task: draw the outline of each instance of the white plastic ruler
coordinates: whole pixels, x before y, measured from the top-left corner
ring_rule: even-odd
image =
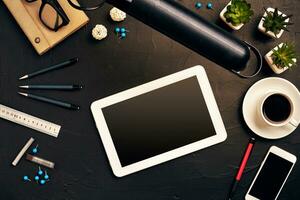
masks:
[[[59,131],[60,133],[61,126],[44,120],[27,114],[19,111],[0,104],[0,118],[2,118],[18,124],[35,130],[49,135],[54,137],[58,137]]]

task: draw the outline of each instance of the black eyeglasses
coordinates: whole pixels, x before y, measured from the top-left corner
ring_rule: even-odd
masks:
[[[39,10],[39,17],[42,23],[49,29],[53,31],[57,31],[62,27],[68,24],[69,24],[70,21],[68,17],[57,0],[41,0],[42,2],[41,6]],[[36,1],[38,0],[25,0],[26,2],[31,3]]]
[[[79,0],[79,2],[76,0],[68,0],[68,2],[73,8],[84,11],[92,11],[97,9],[103,6],[106,1],[107,0]],[[96,4],[95,1],[98,1]]]

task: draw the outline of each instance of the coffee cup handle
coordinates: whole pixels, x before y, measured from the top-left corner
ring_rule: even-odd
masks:
[[[292,118],[291,119],[289,123],[293,126],[296,127],[298,127],[299,123],[296,119]]]

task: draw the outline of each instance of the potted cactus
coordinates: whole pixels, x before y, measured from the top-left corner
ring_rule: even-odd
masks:
[[[251,8],[251,4],[249,3],[245,0],[231,0],[227,5],[221,12],[220,14],[220,18],[230,27],[235,30],[239,30],[244,24],[250,21],[251,17],[254,13],[252,9]]]
[[[269,8],[265,9],[265,12],[258,26],[258,29],[263,33],[273,38],[280,38],[285,30],[288,31],[287,26],[293,24],[289,22],[289,20],[292,15],[286,15],[281,12],[276,8]]]
[[[265,55],[265,58],[268,64],[271,68],[276,74],[279,74],[297,65],[297,57],[294,45],[289,43],[281,43]]]

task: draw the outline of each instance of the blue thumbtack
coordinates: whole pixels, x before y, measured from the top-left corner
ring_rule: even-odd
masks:
[[[45,171],[45,175],[44,178],[45,180],[49,180],[49,174],[48,176],[47,171]]]
[[[125,33],[126,31],[126,29],[122,27],[121,30],[120,28],[121,33]]]
[[[43,172],[39,166],[38,175],[43,175]]]
[[[37,181],[40,179],[39,176],[35,176],[34,178],[36,182]]]
[[[35,154],[38,152],[38,144],[36,147],[32,149],[32,153]]]
[[[119,27],[116,27],[115,30],[116,33],[119,33],[121,31]]]
[[[40,180],[40,184],[43,185],[47,182],[44,180]]]
[[[208,3],[207,6],[208,9],[213,9],[213,4],[212,3]]]
[[[126,33],[124,32],[125,33],[121,33],[121,38],[126,38]]]
[[[23,178],[24,181],[31,181],[28,176],[25,175]]]
[[[197,2],[195,5],[196,8],[199,9],[203,6],[202,5],[200,2]]]

